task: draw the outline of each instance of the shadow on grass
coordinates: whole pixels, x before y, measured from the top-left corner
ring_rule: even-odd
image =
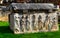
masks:
[[[0,26],[0,33],[12,33],[12,32],[9,27],[10,26]]]
[[[9,26],[0,26],[0,33],[4,33],[2,34],[7,33],[12,33],[13,35],[13,33]],[[58,26],[60,27],[60,25]],[[59,29],[60,29],[60,28],[59,28]]]

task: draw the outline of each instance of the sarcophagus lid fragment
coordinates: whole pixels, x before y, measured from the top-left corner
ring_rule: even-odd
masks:
[[[15,9],[13,10],[17,10],[18,8],[18,10],[21,9],[55,9],[55,8],[54,4],[48,3],[13,3],[9,6],[11,6]]]

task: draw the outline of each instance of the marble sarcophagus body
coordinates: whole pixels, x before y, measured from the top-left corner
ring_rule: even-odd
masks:
[[[56,9],[54,5],[53,4],[41,3],[13,3],[9,6],[11,11],[12,8],[14,10],[11,12],[14,12],[10,14],[9,17],[10,26],[11,30],[13,30],[15,34],[24,33],[29,33],[42,32],[55,31],[59,30],[58,29],[58,18]]]

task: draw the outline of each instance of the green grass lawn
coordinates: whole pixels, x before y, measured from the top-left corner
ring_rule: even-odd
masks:
[[[60,38],[60,30],[55,32],[43,32],[35,33],[23,34],[13,34],[13,33],[9,28],[9,23],[7,22],[0,22],[0,38]],[[60,25],[59,26],[60,28]]]

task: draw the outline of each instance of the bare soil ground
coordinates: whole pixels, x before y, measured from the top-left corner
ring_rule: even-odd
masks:
[[[0,16],[0,21],[8,21],[8,16]]]

